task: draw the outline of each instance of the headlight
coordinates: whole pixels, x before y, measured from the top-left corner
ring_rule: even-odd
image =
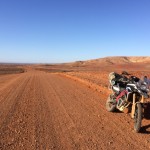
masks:
[[[110,83],[112,86],[115,85],[115,81],[113,79]]]

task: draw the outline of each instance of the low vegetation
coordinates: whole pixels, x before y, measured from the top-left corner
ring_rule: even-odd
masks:
[[[42,68],[36,68],[36,70],[41,71],[52,73],[65,72],[71,72],[71,70],[66,70],[68,69],[64,70],[66,69],[57,69],[56,67],[56,69]]]
[[[11,67],[7,68],[9,67],[0,67],[0,75],[5,74],[11,74],[24,73],[25,71],[25,69],[21,68]]]

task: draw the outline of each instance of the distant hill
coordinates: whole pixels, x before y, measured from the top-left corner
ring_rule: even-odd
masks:
[[[70,63],[74,66],[82,66],[98,64],[101,65],[99,64],[106,65],[113,65],[118,64],[116,65],[121,64],[129,64],[133,63],[131,64],[136,63],[150,63],[150,57],[128,57],[122,56],[118,56],[116,57],[108,57],[96,59],[84,61],[77,61],[73,63]]]
[[[37,68],[42,70],[43,68],[49,71],[50,72],[57,72],[58,70],[62,72],[79,71],[110,71],[125,71],[123,70],[130,71],[149,71],[150,69],[150,57],[133,57],[119,56],[115,57],[117,56],[113,57],[107,57],[103,58],[95,59],[84,61],[79,61],[67,63],[51,64],[40,65],[37,67],[36,65],[36,69]]]

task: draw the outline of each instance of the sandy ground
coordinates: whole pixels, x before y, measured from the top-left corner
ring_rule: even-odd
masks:
[[[143,124],[142,133],[138,134],[133,132],[133,121],[128,114],[120,113],[110,113],[106,111],[105,104],[107,96],[106,94],[97,92],[91,89],[87,86],[78,82],[60,75],[37,71],[32,71],[32,70],[22,74],[2,76],[0,76],[0,149],[5,150],[51,150],[49,149],[64,150],[78,149],[85,150],[102,150],[100,149],[109,150],[127,150],[132,149],[145,150],[150,149],[150,140],[149,136],[150,132],[150,118],[144,119]]]

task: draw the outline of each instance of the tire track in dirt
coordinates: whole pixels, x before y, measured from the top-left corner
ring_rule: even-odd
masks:
[[[88,147],[84,144],[84,139],[83,139],[81,134],[78,131],[75,125],[75,124],[66,111],[66,108],[62,105],[61,100],[58,94],[58,90],[57,92],[54,87],[48,82],[50,80],[47,78],[43,78],[42,81],[47,88],[45,88],[45,92],[48,93],[45,95],[49,105],[50,110],[51,108],[51,113],[53,117],[52,118],[54,125],[55,123],[54,128],[56,134],[59,139],[60,145],[59,149],[88,149]]]
[[[10,90],[8,95],[4,102],[3,103],[2,111],[3,111],[3,115],[1,117],[3,118],[3,122],[1,122],[0,127],[1,125],[0,132],[0,147],[2,147],[2,149],[15,149],[16,144],[18,149],[20,149],[22,146],[20,139],[22,133],[23,133],[25,125],[26,125],[23,119],[23,112],[26,117],[27,113],[28,112],[24,111],[25,107],[24,97],[28,92],[27,90],[31,89],[26,87],[31,85],[31,75],[27,75],[25,76],[23,75],[21,79],[16,83],[17,88],[14,90]],[[7,108],[5,109],[3,109],[3,108]],[[19,82],[19,87],[18,85]]]
[[[35,111],[35,119],[36,117],[35,124],[35,149],[59,149],[59,145],[60,146],[58,141],[59,141],[57,136],[56,135],[54,128],[55,124],[53,124],[53,121],[52,116],[53,118],[51,111],[48,106],[48,102],[46,98],[45,100],[45,94],[47,94],[48,93],[44,93],[45,85],[42,84],[43,81],[39,78],[41,78],[41,76],[39,73],[36,86],[35,97],[34,95],[35,101],[35,105],[34,103]],[[49,98],[51,98],[50,96]]]
[[[14,74],[12,75],[0,75],[0,92],[1,92],[10,85],[14,82],[19,78],[20,78],[21,74]]]
[[[23,88],[25,88],[25,86],[27,83],[28,82],[26,76],[23,81],[22,78],[17,79],[19,80],[14,80],[17,81],[12,83],[10,87],[7,88],[9,89],[3,89],[5,90],[1,91],[0,96],[0,119],[1,117],[0,123],[0,127],[4,119],[7,119],[8,114],[13,107],[15,107],[16,101],[17,100],[19,100],[19,98],[21,95],[23,91],[22,87]]]

